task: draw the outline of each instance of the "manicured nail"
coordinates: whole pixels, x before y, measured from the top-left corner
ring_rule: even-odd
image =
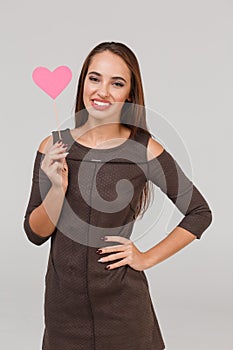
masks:
[[[96,252],[96,253],[101,254],[102,252],[102,250],[101,249],[97,249]]]
[[[101,258],[97,260],[99,261],[97,262],[102,262],[102,258]]]
[[[109,270],[110,268],[109,264],[108,266],[105,267],[106,270]]]

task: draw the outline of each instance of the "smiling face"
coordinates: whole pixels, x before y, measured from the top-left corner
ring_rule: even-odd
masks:
[[[122,108],[126,99],[131,99],[129,98],[131,86],[130,82],[131,76],[131,72],[122,58],[115,54],[109,51],[105,51],[97,54],[93,57],[88,69],[87,74],[84,81],[83,100],[86,108],[90,116],[97,119],[110,118],[119,121]]]

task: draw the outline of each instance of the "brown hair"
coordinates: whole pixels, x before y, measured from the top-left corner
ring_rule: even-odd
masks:
[[[117,55],[122,58],[128,67],[131,73],[131,81],[130,102],[128,101],[122,108],[120,122],[124,125],[132,130],[132,136],[134,136],[140,128],[151,136],[151,135],[147,128],[146,121],[146,117],[143,88],[139,65],[135,54],[125,44],[118,42],[102,42],[92,49],[84,61],[78,81],[77,93],[75,105],[75,126],[76,128],[84,124],[88,118],[88,113],[84,104],[83,97],[84,81],[90,64],[94,56],[107,50]],[[142,217],[149,205],[150,199],[150,194],[152,194],[152,187],[150,192],[149,190],[151,183],[147,182],[146,183],[140,195],[138,207],[135,214],[135,218],[140,214]]]

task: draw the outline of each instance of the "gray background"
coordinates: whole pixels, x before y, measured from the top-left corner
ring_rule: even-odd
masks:
[[[32,1],[8,2],[1,0],[1,125],[2,158],[1,165],[2,188],[1,255],[1,349],[40,350],[43,327],[43,303],[44,281],[50,242],[38,247],[28,241],[22,227],[23,218],[27,203],[31,184],[32,168],[36,150],[42,139],[56,129],[52,100],[32,82],[32,71],[38,66],[45,66],[52,70],[61,65],[68,65],[73,73],[72,81],[65,91],[56,99],[61,122],[72,117],[77,80],[84,58],[94,46],[103,41],[121,41],[131,47],[138,58],[142,74],[147,107],[163,115],[181,137],[190,157],[192,166],[192,179],[209,203],[214,217],[212,224],[203,235],[200,241],[195,241],[179,252],[163,262],[146,270],[155,309],[161,327],[167,350],[221,350],[233,348],[232,329],[233,324],[232,309],[232,209],[231,202],[232,188],[230,176],[232,172],[232,158],[230,153],[232,145],[232,128],[230,124],[233,110],[232,102],[233,54],[232,38],[233,32],[233,1],[198,0],[194,1],[112,1],[84,2]],[[149,249],[165,236],[166,224],[166,220],[147,234],[145,239],[137,241],[138,248],[144,250]],[[179,160],[179,153],[174,146],[169,150]],[[152,207],[145,220],[150,220],[153,213]],[[74,122],[70,118],[70,127],[74,128]],[[169,140],[163,139],[163,144],[168,144]],[[186,163],[180,162],[186,171]],[[167,201],[168,209],[173,206]]]

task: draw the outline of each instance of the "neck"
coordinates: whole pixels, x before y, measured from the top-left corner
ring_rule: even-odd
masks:
[[[122,133],[123,128],[120,122],[113,122],[105,124],[101,123],[97,123],[94,121],[90,121],[88,120],[83,127],[83,130],[85,134],[85,139],[88,139],[90,143],[94,144],[105,141],[106,140],[113,139],[119,137]]]

